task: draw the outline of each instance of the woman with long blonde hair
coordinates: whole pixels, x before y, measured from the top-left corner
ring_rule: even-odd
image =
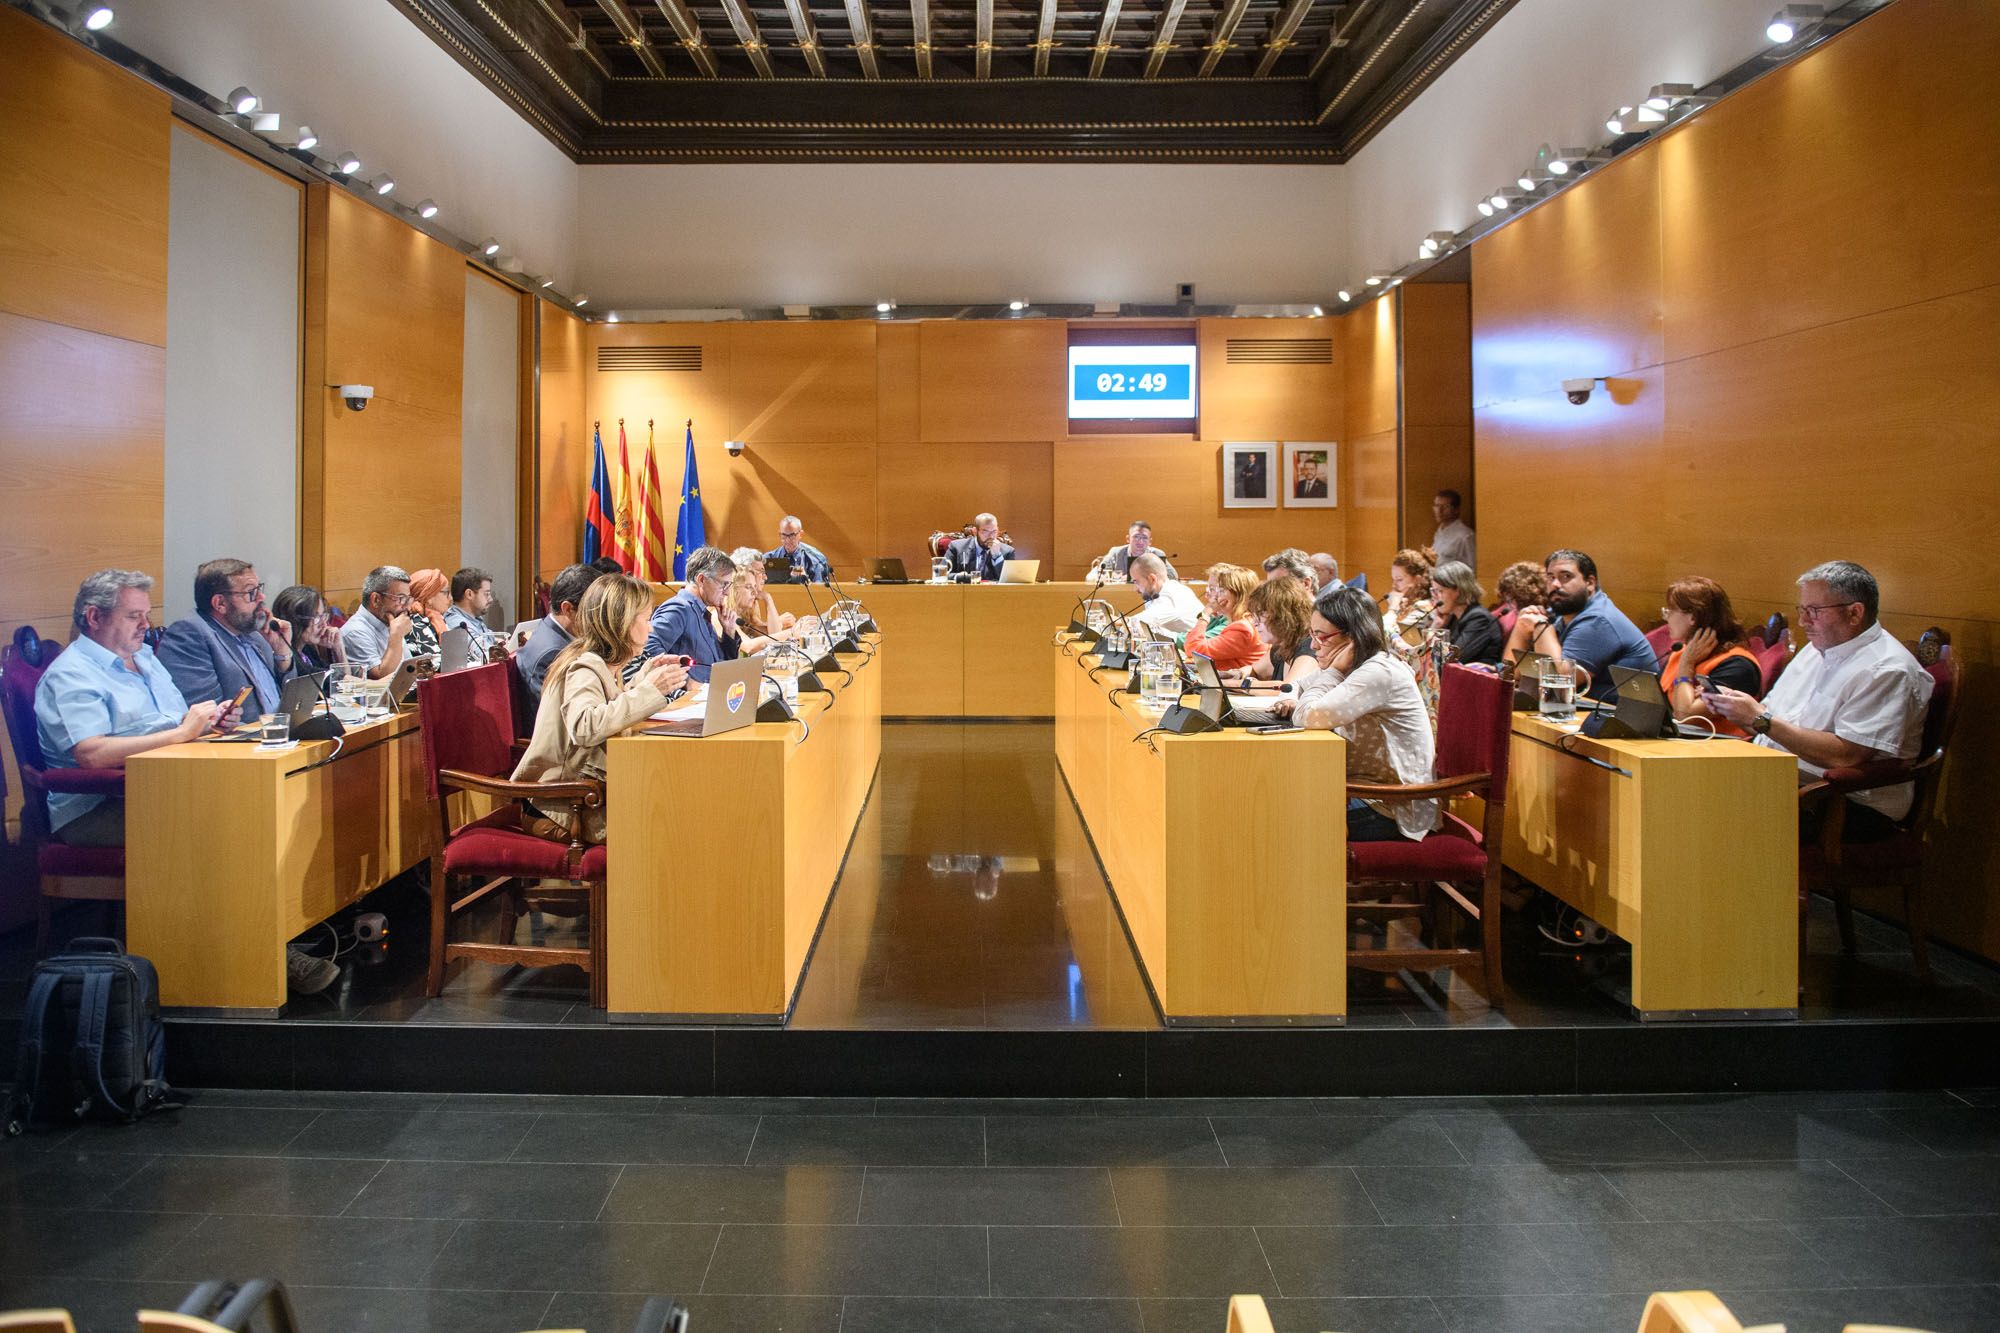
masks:
[[[575,614],[575,638],[561,650],[549,667],[530,745],[511,777],[516,781],[555,782],[605,778],[605,746],[609,739],[639,725],[665,706],[669,695],[687,683],[686,658],[665,655],[645,661],[629,685],[622,683],[620,668],[643,651],[655,595],[646,583],[627,575],[606,575],[591,584]],[[575,832],[567,816],[539,810],[543,828],[530,820],[530,831],[565,838]],[[582,836],[586,842],[603,842],[605,810],[599,806],[582,811]]]
[[[1265,650],[1249,620],[1247,599],[1260,580],[1254,572],[1234,564],[1218,563],[1207,570],[1205,602],[1210,615],[1208,622],[1189,631],[1185,643],[1185,652],[1209,657],[1218,671],[1242,669],[1265,657]]]

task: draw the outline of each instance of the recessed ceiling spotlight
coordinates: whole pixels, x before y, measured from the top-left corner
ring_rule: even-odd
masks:
[[[386,196],[392,193],[396,187],[396,183],[393,178],[385,173],[370,183],[372,189],[380,196]]]
[[[82,25],[86,30],[94,32],[103,30],[113,22],[114,13],[110,6],[98,4],[86,6],[82,13]]]
[[[877,301],[875,308],[877,313],[884,315],[891,313],[895,307],[893,302],[887,301]]]
[[[576,307],[580,308],[588,303],[589,298],[583,295],[579,295],[573,299],[573,303]]]
[[[605,318],[606,322],[613,323],[619,322],[619,314],[615,311],[611,311],[606,314]]]
[[[1311,314],[1314,318],[1323,316],[1324,312],[1322,307],[1318,305],[1314,305],[1311,309]]]
[[[1344,303],[1349,303],[1353,300],[1351,289],[1343,288],[1337,292],[1338,299]]]
[[[542,279],[539,285],[543,289],[551,288],[554,284],[554,279],[551,277]]]
[[[343,152],[336,155],[335,160],[336,169],[340,174],[351,175],[358,173],[362,164],[357,155],[350,152]]]
[[[1815,25],[1824,15],[1823,6],[1808,4],[1787,4],[1775,14],[1766,29],[1767,39],[1776,44],[1785,44],[1794,40],[1800,32]]]
[[[1027,303],[1022,300],[1014,300],[1009,303],[1009,310],[1013,312],[1020,312],[1026,309]]]
[[[496,238],[488,237],[481,243],[480,252],[485,256],[490,258],[498,253],[501,248],[501,244]]]
[[[429,219],[435,217],[439,211],[439,206],[432,198],[424,198],[415,207],[415,211],[422,219]]]
[[[238,86],[227,97],[228,106],[238,115],[248,116],[259,108],[260,100],[256,94],[246,87]]]

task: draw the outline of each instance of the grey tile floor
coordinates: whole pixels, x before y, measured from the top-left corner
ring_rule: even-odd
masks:
[[[1629,1333],[1650,1290],[1710,1287],[1743,1318],[1809,1333],[1863,1320],[1959,1333],[2000,1327],[2000,1098],[1972,1091],[1667,1097],[1136,1102],[594,1098],[209,1091],[186,1110],[129,1127],[46,1131],[0,1146],[0,1307],[67,1305],[89,1330],[128,1329],[137,1306],[173,1306],[199,1279],[269,1275],[289,1285],[308,1333],[581,1327],[624,1333],[647,1293],[672,1293],[691,1305],[694,1331],[1220,1330],[1230,1293],[1263,1293],[1281,1331]]]

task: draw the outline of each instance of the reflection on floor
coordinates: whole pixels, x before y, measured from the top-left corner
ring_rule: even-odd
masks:
[[[1156,1029],[1160,1022],[1095,859],[1053,760],[1051,729],[1044,724],[892,724],[884,728],[882,765],[798,997],[792,1024],[802,1028],[949,1029]],[[606,1020],[586,1002],[584,976],[574,968],[516,969],[469,964],[432,1000],[423,995],[428,904],[421,872],[387,885],[363,904],[391,918],[387,948],[344,950],[342,980],[324,995],[294,998],[284,1013],[287,1020],[502,1024],[594,1024]],[[1546,1027],[1632,1023],[1621,997],[1629,976],[1629,952],[1621,946],[1567,951],[1540,938],[1528,913],[1509,913],[1505,925],[1506,1008],[1490,1007],[1475,975],[1350,973],[1349,1027]],[[1934,945],[1935,984],[1915,978],[1904,932],[1860,914],[1857,953],[1841,955],[1830,904],[1818,901],[1810,920],[1805,1020],[2000,1016],[2000,969]],[[32,927],[0,939],[0,1016],[17,1011],[32,964]],[[104,913],[86,904],[58,916],[58,938],[105,932]],[[580,941],[579,921],[545,917],[522,921],[519,930],[555,942]],[[333,950],[339,920],[307,941],[322,953]]]

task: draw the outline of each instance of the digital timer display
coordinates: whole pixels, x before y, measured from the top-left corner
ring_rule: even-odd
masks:
[[[1072,345],[1069,349],[1068,416],[1073,420],[1109,420],[1136,419],[1192,422],[1196,417],[1195,347],[1191,345]]]

